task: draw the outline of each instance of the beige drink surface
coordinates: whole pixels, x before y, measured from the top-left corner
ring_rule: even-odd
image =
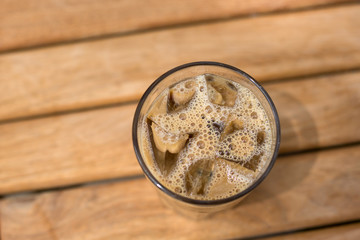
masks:
[[[212,200],[226,198],[239,193],[251,185],[264,171],[270,158],[272,138],[269,119],[259,100],[249,89],[233,81],[209,74],[204,74],[191,79],[186,79],[163,91],[154,102],[145,117],[141,125],[141,141],[140,146],[146,164],[154,176],[169,189],[179,194],[193,199]]]

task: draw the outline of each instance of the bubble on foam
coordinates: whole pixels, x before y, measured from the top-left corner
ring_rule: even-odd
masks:
[[[216,166],[214,169],[214,173],[203,196],[191,196],[192,198],[201,199],[219,199],[233,195],[247,188],[259,175],[260,171],[253,172],[245,168],[240,164],[235,162],[240,159],[245,162],[255,155],[263,154],[258,165],[258,169],[263,169],[269,156],[268,152],[271,148],[271,138],[270,123],[266,114],[259,101],[252,92],[248,89],[233,81],[232,84],[238,91],[238,96],[233,107],[215,105],[209,101],[206,90],[207,86],[205,77],[203,75],[196,77],[196,81],[192,80],[186,80],[175,85],[171,88],[182,93],[186,93],[191,90],[195,91],[194,95],[186,107],[177,112],[152,116],[153,121],[164,128],[164,130],[175,135],[180,135],[186,133],[191,135],[186,146],[179,154],[179,160],[171,173],[166,177],[162,176],[160,171],[151,163],[153,159],[145,162],[152,167],[150,169],[158,179],[175,192],[188,197],[185,187],[185,175],[192,163],[201,158],[216,159]],[[220,141],[220,132],[211,126],[213,122],[226,124],[227,118],[231,114],[240,119],[244,122],[244,130],[239,130],[231,136],[229,136]],[[144,130],[143,136],[145,136],[144,144],[144,151],[151,151],[148,131]],[[256,135],[260,130],[265,132],[264,140],[261,146],[257,146],[257,137]],[[226,156],[234,161],[232,162],[219,158],[222,156]],[[240,137],[247,137],[246,142],[238,141]],[[223,155],[218,155],[221,150]],[[155,156],[149,154],[150,158]]]
[[[179,116],[180,119],[182,120],[186,120],[186,114],[185,113],[181,113]]]

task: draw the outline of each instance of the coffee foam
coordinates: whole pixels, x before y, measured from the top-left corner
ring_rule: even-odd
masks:
[[[189,136],[185,147],[178,153],[176,165],[167,176],[162,173],[156,163],[152,149],[150,135],[151,130],[145,120],[142,124],[142,146],[146,163],[150,170],[158,180],[171,190],[181,195],[195,199],[211,200],[225,198],[237,194],[251,185],[263,171],[266,161],[270,158],[271,138],[270,122],[260,102],[250,90],[238,83],[211,75],[216,80],[230,82],[237,90],[237,96],[233,107],[218,105],[210,102],[208,94],[211,94],[209,84],[206,79],[208,75],[201,75],[193,79],[185,80],[166,90],[157,98],[144,119],[148,118],[156,125],[165,144],[172,144],[182,136]],[[187,186],[186,177],[189,170],[197,161],[211,161],[211,175],[202,194],[190,192]],[[170,93],[174,100],[187,107],[169,112],[165,106]],[[259,164],[252,164],[257,160]],[[224,136],[225,131],[230,132]],[[232,132],[228,130],[236,129]],[[230,122],[233,125],[231,129]]]

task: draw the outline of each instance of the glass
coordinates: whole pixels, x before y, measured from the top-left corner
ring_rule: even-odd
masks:
[[[194,62],[179,66],[167,72],[158,78],[146,91],[140,100],[135,113],[132,132],[134,149],[139,163],[146,176],[155,186],[160,196],[164,203],[178,212],[189,217],[198,218],[204,217],[208,215],[234,206],[247,196],[254,188],[260,184],[269,173],[274,163],[277,156],[280,144],[280,125],[278,115],[275,107],[270,97],[260,84],[253,79],[250,75],[232,66],[226,64],[215,62]],[[272,133],[271,159],[267,161],[267,166],[264,166],[265,170],[260,174],[257,179],[244,190],[230,197],[216,200],[196,200],[182,196],[170,190],[156,179],[149,169],[144,160],[142,151],[138,139],[141,139],[141,132],[139,130],[146,114],[154,101],[163,91],[176,83],[186,79],[195,77],[203,74],[213,74],[237,82],[251,90],[259,100],[263,107],[270,121],[270,125]]]

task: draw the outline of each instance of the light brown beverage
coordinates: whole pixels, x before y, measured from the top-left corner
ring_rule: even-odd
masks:
[[[203,74],[193,78],[183,80],[163,91],[155,100],[140,124],[141,139],[139,144],[144,156],[145,163],[156,179],[173,192],[188,198],[202,200],[214,200],[227,198],[241,192],[251,185],[265,170],[273,154],[272,147],[273,138],[269,119],[261,103],[252,91],[238,83],[212,74]]]

